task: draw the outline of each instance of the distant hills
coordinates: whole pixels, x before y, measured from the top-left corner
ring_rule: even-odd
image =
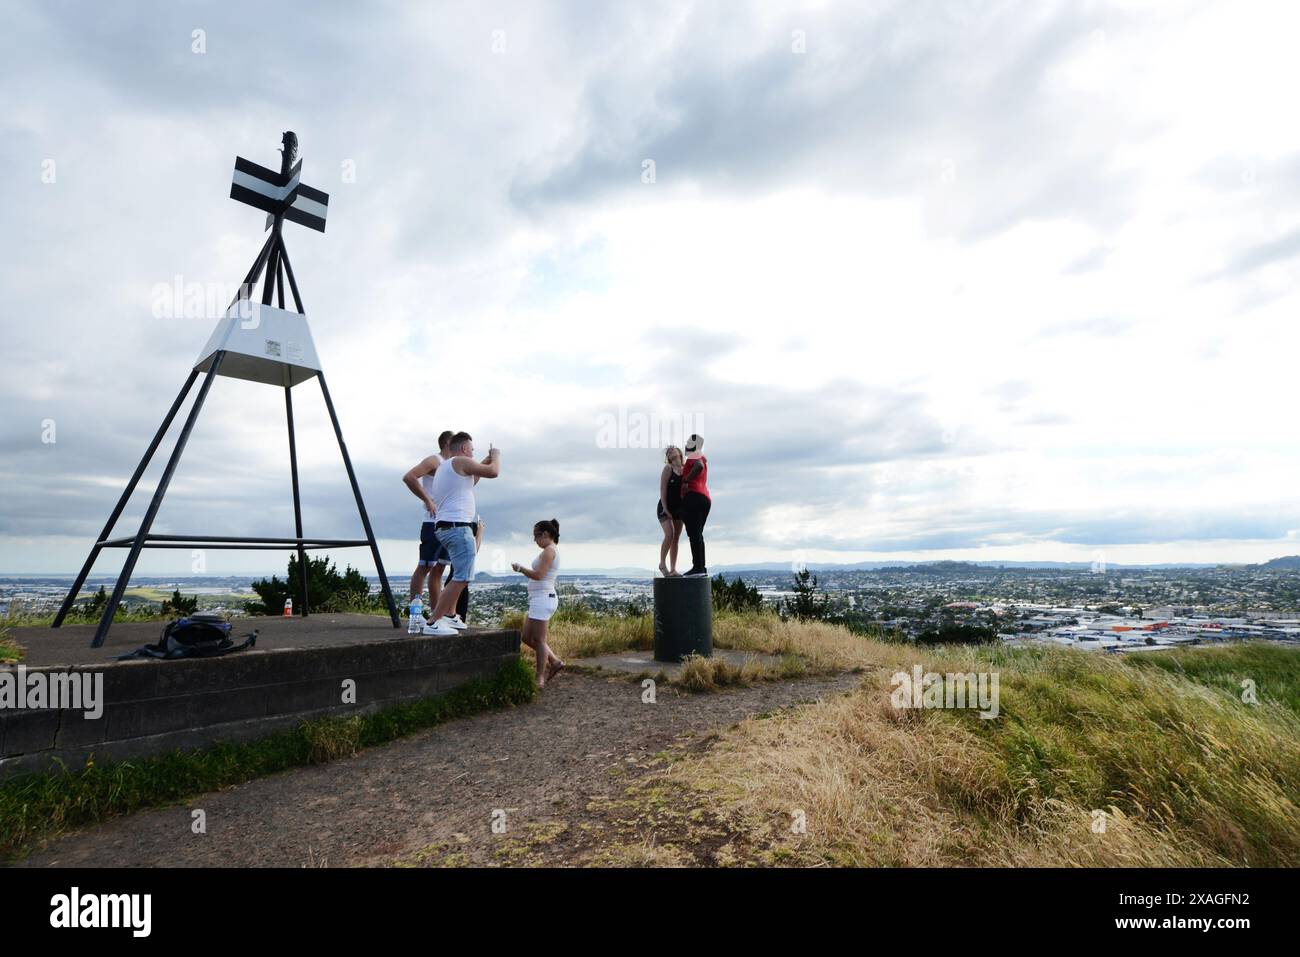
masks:
[[[866,571],[884,569],[921,573],[952,574],[967,570],[995,568],[1022,569],[1087,570],[1094,566],[1091,562],[1013,561],[968,561],[937,560],[926,562],[806,563],[810,571]],[[1276,558],[1259,564],[1220,562],[1185,562],[1130,564],[1106,562],[1107,569],[1201,569],[1225,567],[1252,568],[1264,570],[1300,570],[1300,555]],[[742,565],[725,565],[710,570],[731,573],[749,571],[768,571],[793,570],[791,563],[768,562]]]
[[[847,563],[807,563],[805,567],[814,572],[872,571],[886,569],[920,574],[951,575],[969,571],[1003,568],[1018,570],[1040,569],[1085,571],[1093,567],[1091,562],[1005,561],[969,561],[936,560],[925,562],[884,561]],[[1287,571],[1300,570],[1300,555],[1276,558],[1259,564],[1216,562],[1193,563],[1187,562],[1136,564],[1105,563],[1108,569],[1146,570],[1177,569],[1206,569],[1224,567],[1251,568],[1272,571]],[[590,568],[564,569],[562,577],[652,578],[655,572],[650,568],[622,567],[608,569]],[[791,562],[761,562],[710,566],[711,574],[724,573],[728,575],[759,572],[768,574],[795,571]],[[503,577],[481,572],[475,577],[488,581]]]
[[[1029,569],[1033,568],[1086,570],[1092,567],[1092,562],[1008,561],[982,561],[978,562],[945,560],[936,560],[925,562],[904,562],[900,561],[843,563],[807,563],[806,567],[813,571],[865,571],[887,569],[925,573],[946,573],[989,568]],[[791,563],[769,562],[719,566],[713,570],[725,572],[793,570]],[[1116,563],[1107,563],[1108,568],[1156,569],[1165,568],[1209,568],[1218,567],[1227,563],[1160,563],[1127,565]]]

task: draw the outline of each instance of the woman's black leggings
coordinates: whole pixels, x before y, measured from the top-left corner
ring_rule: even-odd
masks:
[[[469,602],[469,593],[470,589],[468,581],[466,587],[462,590],[457,602],[456,613],[462,621],[466,621],[468,612]],[[455,572],[454,566],[449,566],[449,572],[443,587],[451,583],[454,578]]]
[[[702,532],[711,507],[711,501],[708,497],[697,492],[689,492],[682,496],[681,513],[689,541],[692,560],[691,571],[700,571],[706,569],[705,556],[705,546]]]

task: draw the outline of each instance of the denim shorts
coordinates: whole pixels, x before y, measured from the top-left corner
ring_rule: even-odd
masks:
[[[475,540],[472,527],[467,526],[437,529],[435,533],[438,543],[444,548],[454,571],[450,580],[466,582],[471,581],[474,575],[475,553]]]

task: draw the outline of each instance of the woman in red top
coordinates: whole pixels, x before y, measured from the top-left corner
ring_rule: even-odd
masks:
[[[708,463],[702,453],[703,441],[701,436],[693,434],[685,445],[687,455],[682,472],[681,513],[689,541],[693,565],[685,577],[707,576],[705,557],[705,548],[702,531],[711,507],[711,498],[707,488]]]

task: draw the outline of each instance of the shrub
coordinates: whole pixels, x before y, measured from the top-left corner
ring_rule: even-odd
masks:
[[[936,628],[930,629],[918,635],[915,644],[924,646],[953,645],[974,645],[991,644],[998,640],[997,630],[991,627],[966,623],[944,622]]]
[[[339,574],[335,564],[325,557],[307,559],[308,601],[313,608],[330,612],[379,610],[385,608],[382,595],[371,596],[369,584],[361,573],[349,565],[343,574]],[[277,576],[252,582],[251,587],[258,594],[260,601],[245,603],[245,611],[253,615],[276,615],[281,613],[287,599],[299,599],[300,582],[298,557],[294,554],[289,557],[286,578],[283,582]],[[302,614],[302,608],[294,608],[295,613]]]
[[[757,587],[746,585],[739,576],[729,583],[721,573],[711,580],[712,602],[715,611],[732,611],[741,612],[762,610],[764,602]]]
[[[162,603],[160,613],[165,616],[175,615],[183,617],[197,612],[198,600],[197,596],[189,597],[182,596],[177,588],[170,598]]]

